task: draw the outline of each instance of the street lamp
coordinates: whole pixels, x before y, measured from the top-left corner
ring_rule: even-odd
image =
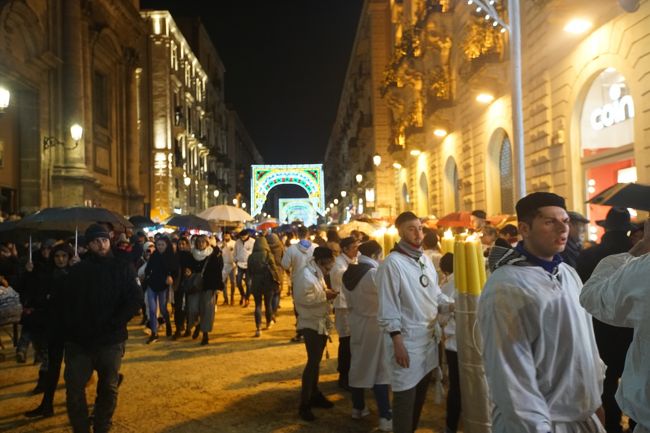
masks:
[[[440,137],[440,138],[444,137],[448,134],[446,130],[442,128],[436,128],[433,133],[436,137]]]
[[[236,206],[237,206],[238,202],[238,201],[235,197],[232,201],[233,205]]]
[[[73,123],[70,128],[70,133],[71,137],[74,142],[74,145],[70,147],[65,147],[65,142],[59,140],[55,137],[52,136],[44,137],[43,144],[43,150],[46,150],[52,147],[59,145],[65,148],[70,150],[75,148],[78,146],[79,142],[83,135],[83,127],[77,123]]]
[[[241,207],[244,209],[246,209],[247,205],[245,202],[242,202]]]
[[[333,201],[334,205],[338,205],[339,203],[338,197],[337,199],[336,197]]]
[[[360,184],[361,183],[363,179],[363,175],[360,173],[359,173],[355,176],[356,181]]]
[[[0,86],[0,114],[4,113],[7,108],[8,108],[10,101],[10,97],[11,95],[9,90],[2,86]]]
[[[375,154],[372,159],[373,159],[373,163],[377,168],[381,163],[382,159],[381,155],[377,154]]]
[[[190,186],[191,182],[191,178],[187,177],[184,177],[183,181],[185,186],[188,187]]]
[[[392,164],[395,169],[399,170],[403,167],[402,166],[399,162],[395,161],[397,162],[393,162],[393,164]]]
[[[347,196],[347,191],[343,190],[340,193],[341,197],[344,198]]]
[[[219,190],[214,190],[213,192],[213,196],[216,198],[218,198],[220,193]]]

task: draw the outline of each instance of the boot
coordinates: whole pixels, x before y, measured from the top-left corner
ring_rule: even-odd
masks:
[[[311,410],[312,409],[308,406],[302,405],[299,408],[299,416],[302,420],[307,421],[314,421],[316,418]]]
[[[172,338],[174,340],[176,340],[182,337],[182,331],[179,329],[177,329],[173,335]]]
[[[319,391],[317,391],[317,393],[313,395],[310,401],[311,407],[315,407],[328,409],[333,407],[335,403],[333,403],[329,400]]]
[[[166,335],[167,337],[171,337],[172,335],[172,327],[171,323],[167,322],[166,325]]]
[[[195,328],[193,333],[192,334],[192,339],[197,339],[200,333],[200,329],[198,324]]]
[[[53,416],[53,409],[52,404],[48,405],[41,403],[38,407],[30,411],[25,412],[24,415],[25,417],[32,418],[41,416],[45,418]]]
[[[209,342],[208,332],[204,332],[203,335],[200,345],[207,345]]]
[[[39,394],[44,392],[46,375],[47,371],[39,371],[39,377],[37,383],[37,384],[31,393],[34,395]]]

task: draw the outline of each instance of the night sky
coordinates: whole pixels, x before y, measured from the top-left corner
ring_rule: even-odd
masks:
[[[191,15],[199,12],[226,68],[225,83],[226,101],[234,106],[266,163],[322,163],[336,111],[363,1],[359,0],[225,1],[142,1],[141,8],[169,10],[172,14]],[[200,10],[200,5],[205,5],[205,10]]]

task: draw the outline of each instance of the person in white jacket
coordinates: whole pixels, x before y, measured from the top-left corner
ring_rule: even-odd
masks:
[[[237,268],[237,277],[236,277],[238,289],[241,297],[239,304],[246,308],[249,305],[250,291],[247,272],[248,264],[248,258],[252,253],[255,241],[250,235],[250,233],[246,228],[239,233],[238,239],[235,243],[234,252],[234,261]],[[245,291],[243,287],[244,283],[247,286]]]
[[[513,250],[505,248],[483,290],[478,303],[478,323],[483,338],[482,355],[493,405],[492,416],[492,433],[570,433],[605,433],[597,412],[602,415],[601,398],[604,369],[596,344],[590,315],[580,306],[578,297],[583,284],[575,270],[563,262],[559,254],[564,250],[569,234],[569,221],[564,198],[549,192],[537,192],[528,195],[517,202],[516,211],[523,240]]]
[[[318,390],[319,367],[322,356],[332,324],[330,316],[330,301],[338,295],[327,288],[324,278],[330,271],[334,263],[334,258],[331,250],[325,247],[319,247],[314,250],[313,259],[294,276],[294,301],[298,316],[298,328],[303,336],[307,353],[307,363],[303,372],[299,411],[299,416],[306,421],[314,421],[315,417],[311,410],[312,407],[330,408],[334,405]]]
[[[222,272],[222,275],[224,283],[224,305],[228,305],[228,282],[230,282],[230,305],[234,305],[234,296],[236,284],[236,268],[234,260],[234,255],[235,241],[233,240],[230,232],[226,231],[223,234],[223,240],[220,246],[224,262],[224,268]]]
[[[349,376],[353,405],[352,418],[359,419],[368,415],[369,411],[365,405],[364,392],[365,388],[372,388],[379,412],[379,431],[392,431],[392,415],[389,398],[390,368],[388,361],[387,342],[377,322],[378,302],[378,290],[375,282],[378,263],[382,258],[382,247],[374,239],[360,245],[359,249],[360,253],[357,264],[351,264],[343,274],[342,280],[348,307],[349,315],[351,362]]]
[[[446,312],[449,304],[438,286],[437,273],[432,262],[423,252],[422,246],[423,236],[421,220],[411,212],[404,212],[398,216],[395,222],[400,237],[400,241],[379,267],[377,273],[377,280],[379,295],[378,322],[390,344],[389,352],[393,353],[390,364],[392,376],[391,382],[393,394],[393,432],[398,433],[412,433],[417,427],[433,369],[438,367],[438,340],[436,332],[439,307]]]
[[[649,318],[650,306],[650,254],[650,220],[645,222],[643,238],[629,252],[606,257],[600,261],[589,280],[585,284],[580,296],[580,302],[595,318],[610,325],[634,328],[634,338],[628,350],[620,384],[616,394],[616,399],[623,412],[637,423],[634,433],[650,433],[650,322]]]
[[[339,338],[337,371],[339,371],[338,386],[349,391],[349,378],[348,378],[350,366],[350,329],[348,321],[349,314],[345,291],[343,289],[342,277],[344,272],[348,269],[349,265],[357,263],[358,251],[360,243],[353,236],[342,239],[340,243],[341,254],[336,257],[334,266],[330,273],[330,282],[332,290],[339,294],[336,298],[333,303],[335,314],[335,324]]]

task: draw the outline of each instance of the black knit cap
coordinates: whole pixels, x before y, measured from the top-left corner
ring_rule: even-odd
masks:
[[[90,242],[98,238],[103,238],[110,239],[110,234],[107,228],[103,225],[95,223],[89,226],[86,230],[84,235],[86,242]]]
[[[318,247],[314,249],[313,254],[313,258],[318,261],[321,260],[326,260],[330,259],[333,260],[334,256],[332,250],[326,247]]]
[[[409,221],[419,219],[414,213],[410,211],[405,211],[407,212],[403,212],[399,215],[398,216],[395,221],[395,227],[399,228],[401,225]]]
[[[524,197],[517,202],[516,207],[516,213],[519,220],[521,220],[535,214],[539,208],[547,206],[553,206],[560,207],[566,210],[566,204],[564,198],[556,194],[548,192],[534,192]]]

